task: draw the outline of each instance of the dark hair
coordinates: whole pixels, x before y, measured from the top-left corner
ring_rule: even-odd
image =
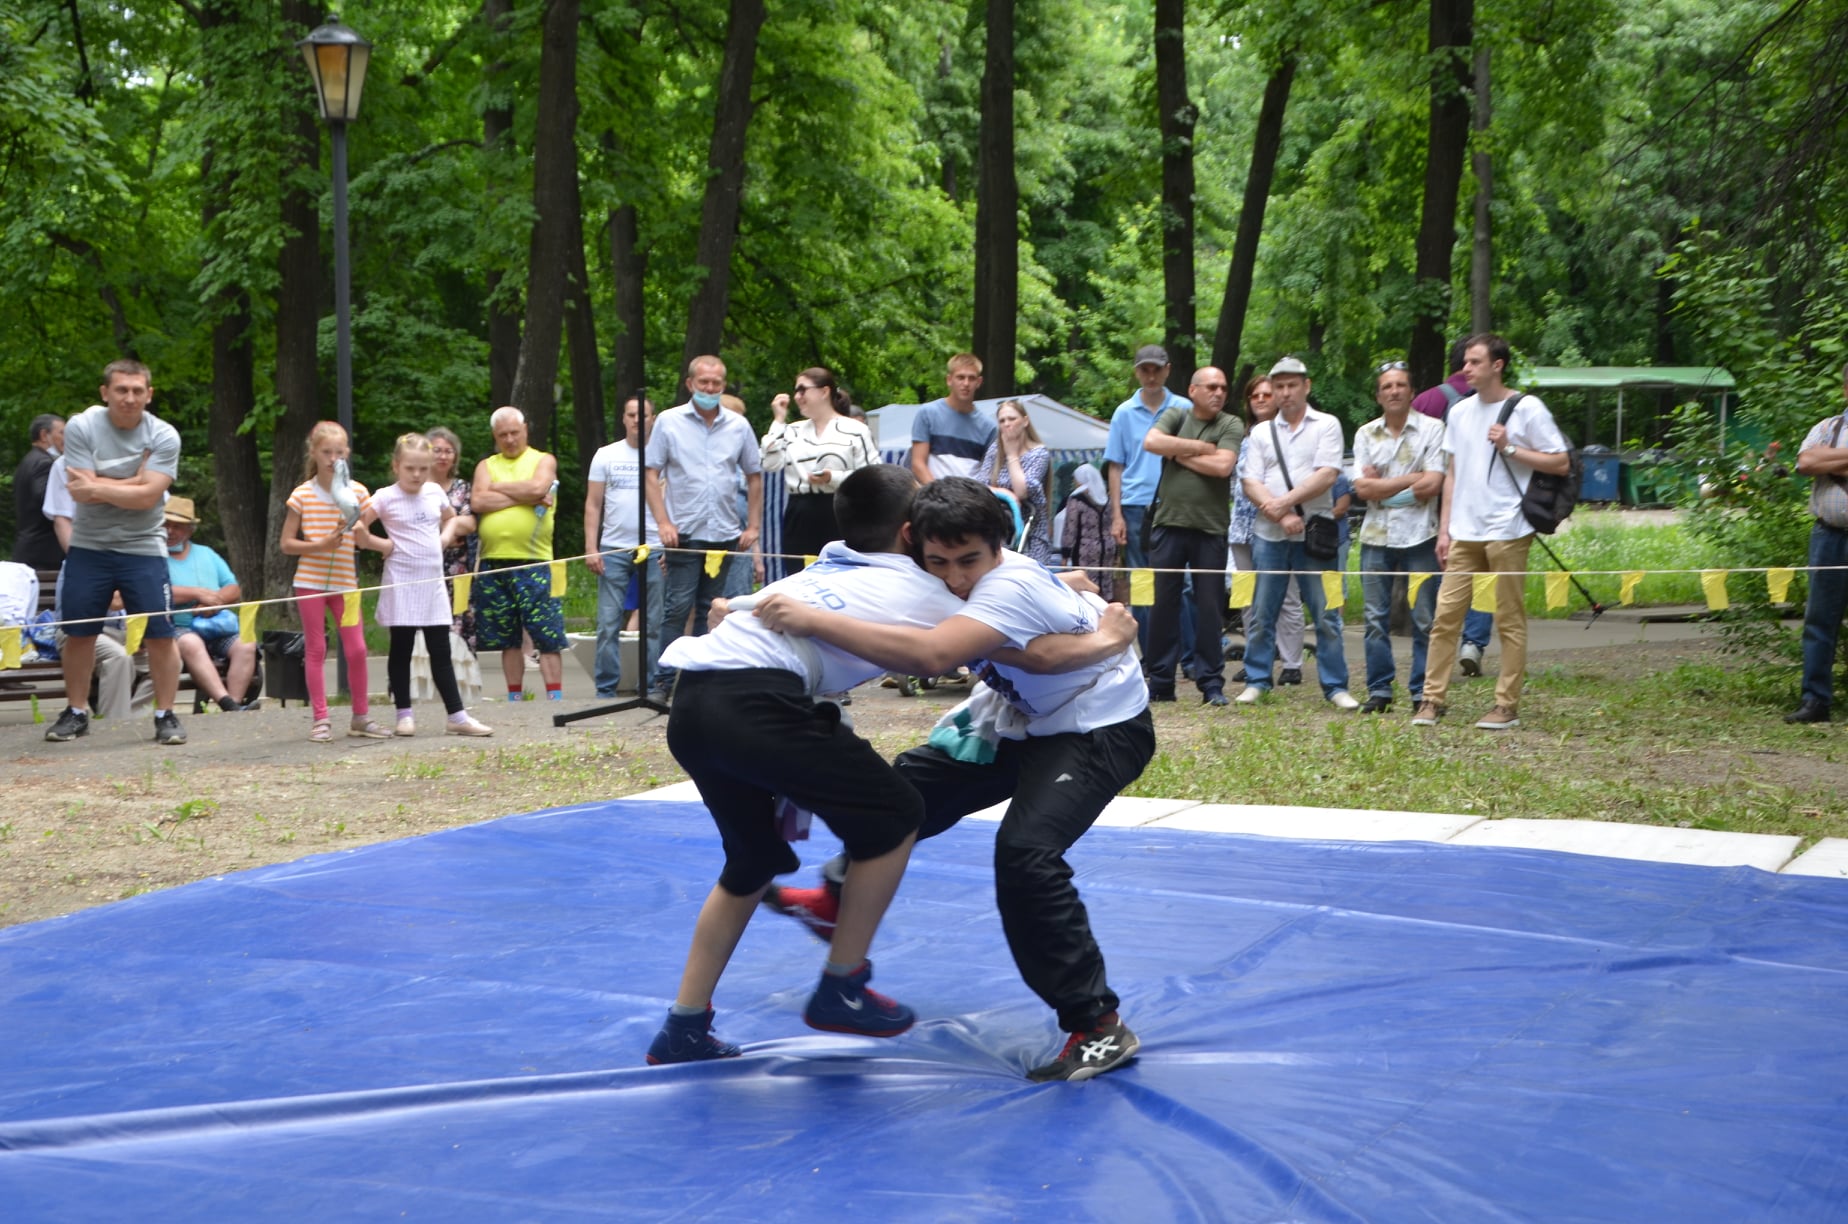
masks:
[[[832,410],[841,415],[850,415],[851,399],[839,388],[835,373],[826,367],[816,366],[803,370],[796,376],[800,379],[806,379],[810,385],[824,387],[829,390]]]
[[[1010,515],[991,489],[976,480],[960,477],[948,477],[935,480],[917,491],[910,515],[913,549],[920,553],[925,541],[952,544],[972,538],[978,539],[999,552],[1013,535],[1013,523]]]
[[[63,423],[63,418],[56,414],[46,413],[34,417],[29,424],[28,435],[28,445],[35,445],[43,437],[51,433],[59,424]]]
[[[917,485],[916,478],[908,468],[890,464],[874,464],[855,470],[842,481],[834,494],[833,507],[837,524],[848,547],[861,552],[892,551],[901,527],[911,515]]]
[[[1505,380],[1512,358],[1512,350],[1507,341],[1497,334],[1485,332],[1470,336],[1465,343],[1465,349],[1481,346],[1486,348],[1490,360],[1502,362],[1502,376]]]
[[[1470,337],[1464,337],[1457,340],[1450,349],[1448,373],[1455,374],[1463,369],[1467,350],[1471,342]]]

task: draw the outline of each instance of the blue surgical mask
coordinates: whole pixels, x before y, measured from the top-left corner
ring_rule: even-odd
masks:
[[[692,395],[692,402],[700,410],[709,412],[720,407],[721,403],[721,395],[717,393],[708,393],[695,391]]]

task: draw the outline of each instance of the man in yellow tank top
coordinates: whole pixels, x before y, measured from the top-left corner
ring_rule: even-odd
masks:
[[[499,407],[490,418],[497,451],[476,466],[471,496],[480,538],[480,571],[473,585],[479,649],[484,653],[499,649],[509,700],[522,700],[525,665],[521,633],[529,634],[540,653],[540,669],[548,699],[562,700],[562,652],[566,645],[561,600],[551,595],[549,565],[553,557],[557,471],[556,457],[528,446],[527,420],[517,407]]]

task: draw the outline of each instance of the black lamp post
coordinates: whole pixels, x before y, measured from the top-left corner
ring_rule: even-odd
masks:
[[[330,13],[327,21],[296,44],[302,51],[315,84],[321,115],[330,127],[332,154],[333,224],[335,245],[335,291],[337,334],[338,419],[351,440],[353,429],[350,315],[350,273],[348,247],[346,125],[357,117],[372,45]]]

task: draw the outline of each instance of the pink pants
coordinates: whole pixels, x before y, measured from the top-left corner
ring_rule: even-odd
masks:
[[[306,683],[310,696],[315,722],[326,721],[329,717],[324,668],[327,651],[325,619],[331,617],[340,635],[346,658],[347,677],[350,690],[354,718],[364,717],[369,711],[367,692],[368,681],[366,647],[362,624],[341,628],[340,621],[344,608],[344,593],[297,587],[295,593],[304,631]]]

